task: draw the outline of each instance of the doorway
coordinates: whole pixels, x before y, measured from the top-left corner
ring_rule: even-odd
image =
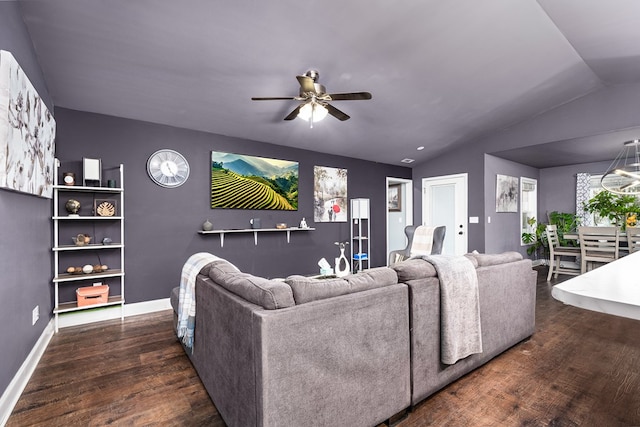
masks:
[[[468,219],[467,215],[468,207],[467,191],[468,173],[451,175],[422,179],[422,221],[423,225],[435,226],[446,225],[446,231],[442,254],[453,255],[462,255],[468,252]]]
[[[387,177],[386,181],[387,189],[386,203],[387,209],[386,221],[387,225],[386,242],[387,254],[386,258],[388,264],[389,253],[394,250],[400,250],[405,248],[407,244],[407,240],[404,231],[405,227],[409,225],[413,225],[413,191],[412,180],[399,178]]]

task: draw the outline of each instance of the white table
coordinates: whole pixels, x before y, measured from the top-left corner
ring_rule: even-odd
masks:
[[[557,300],[569,305],[600,312],[640,320],[640,252],[635,252],[626,256],[557,285],[552,288],[552,296]]]

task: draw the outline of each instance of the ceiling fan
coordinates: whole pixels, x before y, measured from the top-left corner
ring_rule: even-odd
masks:
[[[296,76],[300,86],[299,95],[291,97],[252,97],[251,99],[255,101],[272,100],[291,100],[302,101],[302,103],[283,119],[286,120],[293,120],[296,116],[309,121],[311,127],[313,126],[313,122],[321,120],[328,114],[329,114],[342,121],[348,120],[350,116],[328,103],[332,101],[355,100],[368,100],[372,98],[371,93],[367,92],[337,93],[327,94],[325,87],[318,83],[319,73],[315,70],[310,70],[301,75]]]

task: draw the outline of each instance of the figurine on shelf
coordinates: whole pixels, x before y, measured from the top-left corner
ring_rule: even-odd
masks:
[[[308,228],[308,226],[304,217],[303,217],[300,223],[299,228],[303,228],[304,229]]]
[[[65,207],[66,211],[68,212],[69,216],[79,216],[79,213],[81,205],[80,202],[74,199],[71,199],[66,202]]]
[[[345,276],[345,275],[349,274],[350,270],[350,265],[348,260],[345,255],[345,248],[350,242],[335,242],[335,244],[339,246],[340,250],[340,256],[335,259],[335,275],[339,277]]]
[[[72,239],[73,243],[77,246],[82,246],[90,244],[91,240],[91,236],[87,234],[78,234],[77,236],[73,236]]]

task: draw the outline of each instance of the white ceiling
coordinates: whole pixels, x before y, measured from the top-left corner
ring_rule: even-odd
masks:
[[[640,0],[432,0],[393,2],[382,0],[319,1],[315,0],[225,0],[20,0],[21,9],[55,106],[152,122],[397,165],[404,158],[429,159],[453,147],[511,125],[612,84],[640,82]],[[295,101],[251,102],[253,96],[294,96],[299,91],[295,76],[316,68],[328,92],[370,91],[374,98],[369,101],[337,101],[332,104],[352,117],[344,123],[330,117],[311,128],[300,120],[286,122],[282,120],[297,105]]]

